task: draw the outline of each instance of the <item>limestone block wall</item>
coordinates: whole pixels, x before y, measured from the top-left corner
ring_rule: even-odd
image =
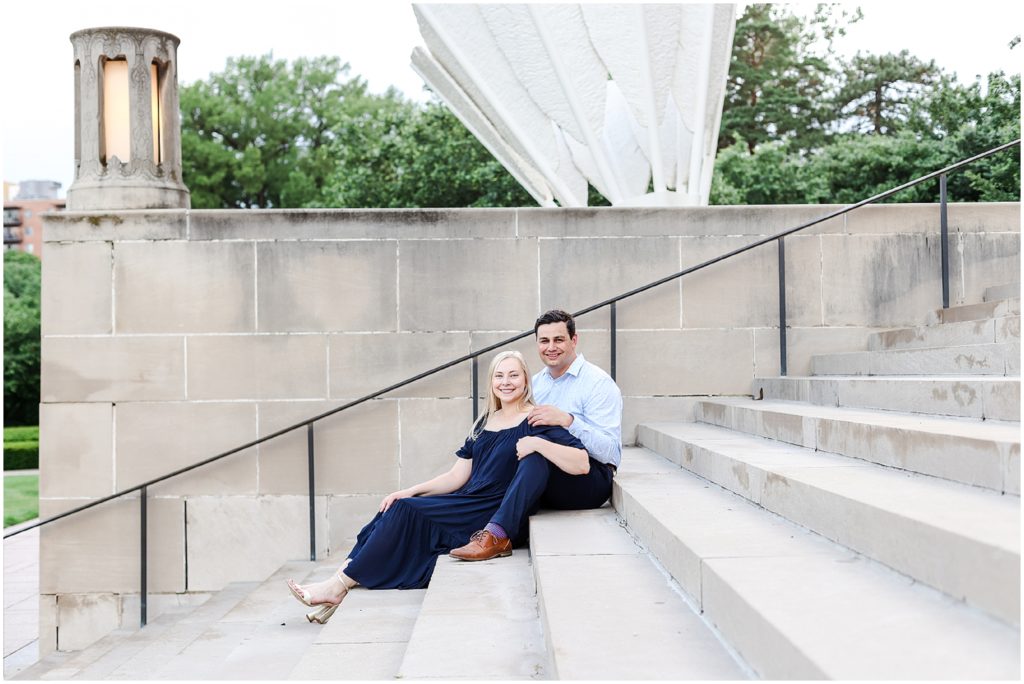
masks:
[[[538,313],[553,306],[573,311],[828,212],[831,206],[632,209],[209,211],[174,210],[51,214],[44,227],[41,449],[41,516],[52,515],[224,451],[529,328]],[[749,393],[753,377],[778,374],[777,250],[774,243],[618,304],[618,380],[625,396],[624,441],[631,443],[640,420],[689,419],[696,396]],[[173,604],[200,600],[229,582],[264,579],[285,560],[309,557],[306,438],[304,429],[148,490],[150,616]],[[807,374],[812,353],[863,349],[872,329],[923,323],[928,311],[941,305],[937,207],[931,204],[866,207],[786,240],[789,374]],[[470,364],[466,363],[320,422],[315,429],[317,554],[343,553],[384,494],[445,469],[470,426],[472,411]],[[42,648],[80,649],[115,626],[138,620],[139,500],[129,497],[43,528],[41,536]],[[1019,280],[1019,204],[952,205],[952,303],[979,301],[985,287]],[[579,318],[580,351],[606,369],[609,362],[608,312],[604,309]],[[539,368],[531,338],[515,344]]]

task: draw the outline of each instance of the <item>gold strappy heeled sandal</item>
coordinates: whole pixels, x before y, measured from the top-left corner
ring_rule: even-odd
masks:
[[[357,585],[354,581],[350,586],[346,581],[346,576],[339,570],[336,574],[337,579],[340,581],[344,588],[344,592],[338,602],[334,604],[322,604],[317,606],[316,609],[306,614],[307,620],[312,623],[314,622],[322,625],[326,624],[336,611],[351,588]]]
[[[310,603],[311,595],[307,590],[301,589],[293,580],[289,579],[286,584],[289,590],[296,599],[308,607],[314,607],[312,603]]]

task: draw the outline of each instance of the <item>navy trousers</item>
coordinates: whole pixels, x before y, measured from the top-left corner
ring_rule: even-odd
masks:
[[[613,472],[610,466],[590,458],[590,471],[584,475],[571,475],[563,471],[539,454],[535,453],[524,458],[519,462],[516,473],[497,511],[490,521],[501,526],[511,537],[514,545],[520,545],[526,540],[528,533],[528,517],[541,508],[564,510],[578,510],[600,508],[611,496]]]

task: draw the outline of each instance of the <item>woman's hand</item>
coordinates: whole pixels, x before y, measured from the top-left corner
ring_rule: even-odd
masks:
[[[396,500],[413,496],[409,490],[400,490],[391,493],[383,499],[378,512],[386,512]]]
[[[516,451],[517,459],[521,460],[527,456],[539,451],[538,444],[545,441],[544,439],[534,436],[526,436],[519,439],[516,444]]]

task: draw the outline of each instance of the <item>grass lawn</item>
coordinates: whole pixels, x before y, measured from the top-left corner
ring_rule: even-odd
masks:
[[[4,477],[4,528],[9,526],[38,517],[38,475],[13,475]]]
[[[33,441],[38,442],[39,436],[39,426],[30,426],[26,427],[4,427],[4,443],[26,441]]]

